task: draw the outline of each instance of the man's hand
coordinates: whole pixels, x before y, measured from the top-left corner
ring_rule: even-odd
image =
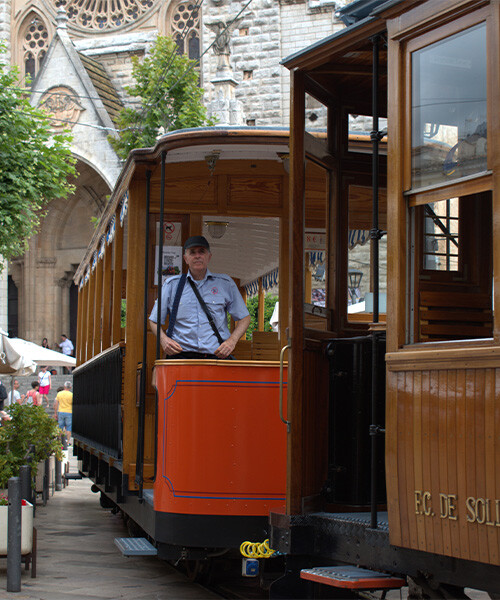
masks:
[[[182,352],[182,347],[174,340],[168,337],[160,327],[160,344],[167,356],[172,356],[181,352]],[[155,337],[157,333],[157,326],[155,322],[149,320],[150,329],[154,333]]]
[[[243,336],[247,329],[249,325],[251,320],[250,316],[247,316],[237,322],[234,330],[230,337],[221,344],[214,353],[218,358],[224,359],[228,358],[233,351],[239,339]]]
[[[226,359],[233,351],[236,345],[236,341],[230,337],[225,341],[216,349],[214,353],[218,358],[222,359]]]
[[[181,352],[182,352],[182,347],[174,340],[164,334],[160,336],[160,342],[161,346],[165,352],[168,356],[172,356]]]

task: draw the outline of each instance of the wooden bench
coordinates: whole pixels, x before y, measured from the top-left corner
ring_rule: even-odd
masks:
[[[454,293],[453,291],[439,292],[422,291],[419,295],[420,302],[419,309],[419,328],[421,341],[492,337],[493,332],[492,301],[490,294],[464,293]]]
[[[280,351],[279,344],[279,336],[277,332],[268,332],[254,331],[252,339],[252,360],[271,361],[279,360]]]

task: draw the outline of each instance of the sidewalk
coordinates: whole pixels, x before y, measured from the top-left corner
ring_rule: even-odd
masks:
[[[219,597],[187,579],[163,561],[150,557],[124,558],[114,544],[114,537],[129,537],[121,517],[101,508],[99,502],[99,495],[90,491],[91,482],[87,479],[70,481],[67,487],[51,496],[45,507],[38,503],[34,523],[38,533],[38,554],[37,577],[31,580],[31,573],[23,568],[21,589],[19,593],[6,593],[7,558],[0,559],[0,600],[173,600],[182,599],[205,600]],[[76,459],[71,457],[71,472],[76,472]]]

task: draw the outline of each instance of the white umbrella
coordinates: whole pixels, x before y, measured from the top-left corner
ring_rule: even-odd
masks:
[[[12,345],[12,338],[8,338],[7,335],[0,335],[0,373],[15,375],[28,375],[33,373],[36,371],[37,365],[33,359],[24,355],[23,351],[22,351],[14,345]]]
[[[7,338],[8,345],[17,353],[23,356],[25,360],[36,363],[35,370],[37,365],[76,367],[76,358],[64,354],[38,345],[20,338]],[[4,347],[5,345],[5,336],[4,339]]]

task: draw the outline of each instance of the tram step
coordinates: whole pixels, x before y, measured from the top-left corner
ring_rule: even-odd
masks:
[[[81,474],[79,473],[67,473],[63,475],[66,480],[76,480],[81,479],[83,478]]]
[[[145,538],[115,538],[114,540],[115,544],[124,556],[157,556],[157,549]]]
[[[366,589],[375,590],[377,589],[400,588],[406,585],[406,580],[383,573],[373,571],[352,566],[332,566],[330,567],[319,567],[301,570],[300,577],[304,579],[339,588],[360,589]]]

